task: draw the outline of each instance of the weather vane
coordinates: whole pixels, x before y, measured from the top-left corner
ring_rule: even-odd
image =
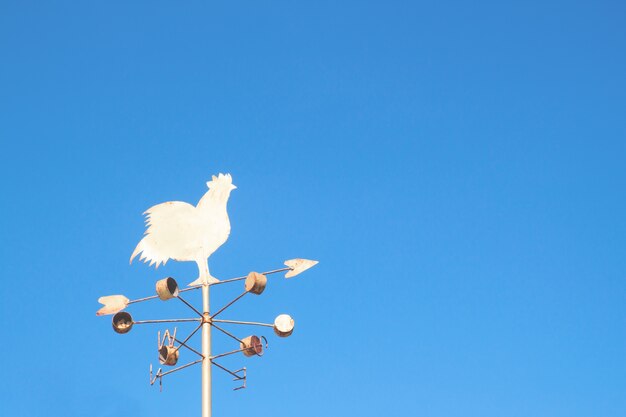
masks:
[[[246,357],[261,356],[268,343],[264,336],[251,335],[241,339],[222,327],[227,324],[272,327],[279,337],[288,337],[293,333],[294,321],[288,314],[278,314],[273,324],[249,321],[226,320],[217,317],[236,302],[249,293],[259,295],[265,290],[268,275],[286,271],[285,278],[291,278],[316,265],[317,261],[302,259],[292,259],[284,262],[285,267],[265,272],[251,272],[247,275],[220,281],[209,273],[208,258],[229,238],[230,224],[227,211],[227,204],[231,191],[236,189],[229,174],[220,174],[207,183],[209,189],[195,206],[184,202],[174,201],[162,203],[152,207],[145,212],[147,229],[144,236],[131,255],[130,262],[141,253],[140,259],[158,267],[171,259],[178,261],[195,261],[199,270],[199,277],[184,289],[180,289],[175,279],[169,276],[156,282],[156,295],[131,300],[122,295],[101,296],[98,301],[105,306],[96,312],[97,316],[113,314],[112,324],[114,331],[120,334],[128,333],[134,325],[140,324],[194,322],[198,323],[197,327],[181,341],[177,335],[177,329],[158,332],[158,354],[160,365],[174,368],[164,371],[160,366],[155,372],[150,364],[150,384],[153,385],[158,379],[161,389],[164,376],[201,363],[202,373],[202,417],[211,417],[211,364],[228,373],[241,384],[233,389],[238,390],[246,387],[246,366],[232,371],[215,360],[241,351]],[[157,298],[164,301],[176,298],[196,314],[193,318],[136,321],[125,309],[129,305]],[[210,311],[209,287],[244,280],[244,292],[216,311]],[[238,349],[215,355],[211,354],[211,332],[212,328],[237,341]],[[180,296],[182,292],[202,289],[202,312]],[[181,347],[192,353],[196,359],[177,367]],[[190,346],[191,339],[201,329],[201,351]]]

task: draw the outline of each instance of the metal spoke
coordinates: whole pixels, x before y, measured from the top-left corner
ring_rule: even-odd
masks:
[[[229,320],[224,320],[214,319],[211,321],[215,322],[232,324],[251,325],[269,327],[275,327],[273,326],[275,325],[271,324],[256,322],[241,321]]]
[[[204,359],[200,359],[195,361],[194,361],[171,370],[160,374],[161,375],[157,375],[162,378],[164,376],[183,369],[198,363],[202,361]]]
[[[191,351],[195,353],[201,357],[204,358],[204,355],[203,355],[196,350],[187,345],[184,341],[180,341],[177,339],[173,339],[180,344],[179,345],[175,350],[177,350],[176,351],[180,349],[180,346],[184,346],[185,347]]]
[[[247,276],[243,276],[241,277],[233,278],[219,281],[217,282],[210,283],[209,286],[212,286],[221,284],[243,280],[247,278]]]
[[[202,287],[202,283],[201,285],[192,286],[184,289],[179,289],[179,293],[189,291],[198,289]]]
[[[247,276],[248,275],[244,276],[223,280],[217,282],[211,283],[208,285],[211,286],[243,280],[247,278]],[[282,268],[274,270],[264,272],[260,273],[264,275],[269,275],[281,272],[292,270],[292,268],[288,267],[284,267],[286,268]]]
[[[236,340],[241,343],[243,343],[243,341],[225,330],[213,323],[210,324],[216,329],[220,331],[230,337]]]
[[[237,374],[237,372],[239,372],[246,369],[245,367],[240,369],[236,371],[231,371],[223,366],[219,364],[216,362],[212,361],[212,364],[225,371],[233,376],[239,380],[244,379],[244,377]]]
[[[152,296],[146,297],[133,300],[131,300],[127,303],[130,305],[131,304],[140,302],[156,298],[158,297],[158,295],[154,295]]]
[[[201,319],[195,318],[191,318],[187,319],[167,319],[151,320],[133,321],[133,324],[141,324],[160,323],[181,322],[196,322],[201,321]]]
[[[189,303],[181,297],[179,296],[176,297],[185,304],[195,312],[201,317],[204,317],[202,313],[201,313],[194,307]]]
[[[133,300],[129,300],[128,305],[145,301],[158,298],[158,295],[152,295],[154,296],[150,296]],[[179,293],[193,290],[201,288],[202,285],[197,285],[199,286],[195,286],[183,289],[179,289]]]
[[[261,274],[268,275],[276,273],[281,272],[292,270],[292,268],[288,267],[284,267],[286,268],[282,268],[270,271],[264,272]]]
[[[183,342],[179,342],[180,344],[192,349],[185,345],[185,344],[202,326],[202,322],[197,328],[193,330],[191,334],[190,334],[185,338]],[[179,350],[180,346],[175,349],[178,350]],[[200,354],[200,356],[204,357],[205,356]]]
[[[210,357],[211,362],[212,361],[215,359],[226,356],[231,355],[236,353],[241,352],[247,349],[249,349],[249,346],[248,348],[244,348],[236,350],[213,356]]]
[[[210,317],[214,318],[215,317],[225,310],[248,293],[248,291],[246,291],[237,297],[232,301],[226,305],[217,312]]]

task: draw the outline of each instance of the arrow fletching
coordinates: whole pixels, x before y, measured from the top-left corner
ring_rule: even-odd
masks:
[[[99,298],[98,302],[104,305],[101,309],[96,312],[97,317],[98,316],[114,314],[126,308],[130,300],[126,297],[122,295],[113,295],[109,296],[104,296]]]
[[[318,261],[298,258],[285,261],[283,264],[292,269],[285,274],[285,278],[291,278],[318,264]]]

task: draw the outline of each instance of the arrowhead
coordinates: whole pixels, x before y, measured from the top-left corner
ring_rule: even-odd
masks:
[[[101,309],[96,312],[97,317],[98,316],[114,314],[126,308],[129,302],[128,298],[122,295],[113,295],[109,296],[104,296],[99,298],[98,302],[104,305]]]
[[[318,264],[318,261],[311,260],[298,258],[297,259],[293,259],[285,261],[284,264],[291,269],[285,276],[285,278],[289,278],[293,277]]]

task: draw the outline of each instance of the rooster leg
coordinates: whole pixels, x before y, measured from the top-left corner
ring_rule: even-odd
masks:
[[[194,281],[187,285],[191,286],[202,285],[202,284],[219,282],[218,279],[210,275],[208,264],[208,259],[204,259],[199,261],[197,260],[196,262],[198,266],[199,272],[199,277]]]

